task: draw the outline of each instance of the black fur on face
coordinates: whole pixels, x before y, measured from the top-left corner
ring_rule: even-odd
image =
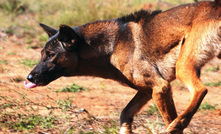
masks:
[[[34,68],[28,76],[28,80],[35,84],[39,86],[43,86],[48,84],[52,81],[62,76],[68,76],[72,75],[75,71],[72,70],[76,70],[78,63],[78,59],[76,47],[77,47],[76,43],[78,43],[78,38],[73,29],[67,26],[61,25],[59,31],[43,24],[40,24],[45,31],[46,31],[50,38],[48,42],[45,45],[42,51],[41,52],[41,59],[37,66]]]

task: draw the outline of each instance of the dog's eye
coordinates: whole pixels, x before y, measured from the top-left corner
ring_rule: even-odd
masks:
[[[55,54],[49,54],[48,57],[50,58],[54,57]]]

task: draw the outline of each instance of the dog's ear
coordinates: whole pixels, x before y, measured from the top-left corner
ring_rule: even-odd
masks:
[[[41,23],[39,23],[39,24],[48,35],[50,37],[56,34],[58,31],[57,29],[53,28]]]
[[[72,28],[68,26],[64,25],[60,25],[59,33],[58,36],[58,40],[64,43],[62,43],[62,44],[65,49],[68,50],[72,50],[77,47],[75,46],[77,45],[75,45],[78,39],[78,36]]]

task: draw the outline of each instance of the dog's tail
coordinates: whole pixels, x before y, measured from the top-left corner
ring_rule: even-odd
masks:
[[[221,0],[215,0],[215,5],[217,6],[221,6]]]

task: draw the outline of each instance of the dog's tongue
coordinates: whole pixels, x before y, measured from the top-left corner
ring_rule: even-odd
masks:
[[[37,86],[36,84],[30,82],[24,81],[24,86],[27,88],[33,88]]]

